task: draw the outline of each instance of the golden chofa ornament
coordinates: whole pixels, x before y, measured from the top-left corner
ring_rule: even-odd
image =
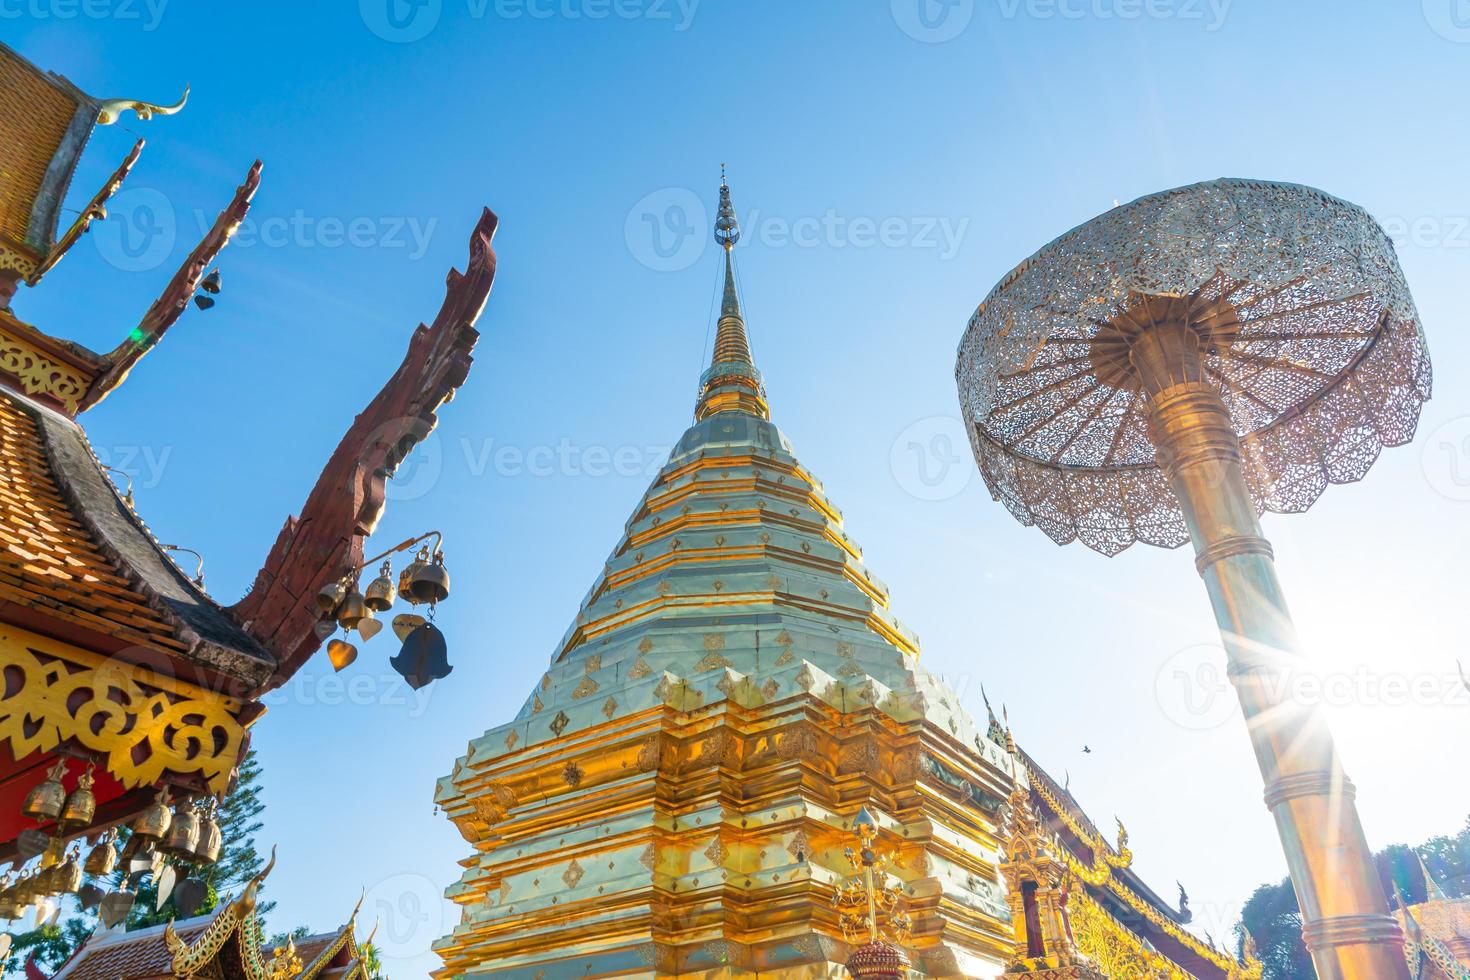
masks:
[[[59,826],[66,832],[75,831],[90,825],[95,817],[96,809],[96,800],[92,787],[94,783],[93,766],[89,765],[79,777],[77,787],[67,796],[58,819]]]
[[[21,811],[23,815],[29,818],[44,822],[55,820],[59,817],[66,801],[67,796],[62,780],[68,769],[64,761],[58,760],[49,771],[45,779],[30,790],[23,801]]]

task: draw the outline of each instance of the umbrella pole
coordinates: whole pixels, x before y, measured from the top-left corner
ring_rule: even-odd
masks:
[[[1333,739],[1320,709],[1292,697],[1292,686],[1307,666],[1275,572],[1272,549],[1263,535],[1244,477],[1241,447],[1219,392],[1193,369],[1180,374],[1178,357],[1194,344],[1170,345],[1170,365],[1151,372],[1140,362],[1148,353],[1136,348],[1134,363],[1150,396],[1150,428],[1159,463],[1180,504],[1227,652],[1229,676],[1238,694],[1265,786],[1265,801],[1275,820],[1303,918],[1303,935],[1320,980],[1408,980],[1400,926],[1390,913],[1354,803],[1354,786],[1343,772]]]

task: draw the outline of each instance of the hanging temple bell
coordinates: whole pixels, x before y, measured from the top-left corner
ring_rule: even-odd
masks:
[[[67,772],[66,762],[58,760],[49,771],[45,779],[28,792],[22,804],[22,815],[43,822],[55,820],[60,816],[67,799],[67,794],[61,779]]]
[[[213,864],[219,859],[222,849],[222,830],[216,818],[215,804],[212,800],[200,807],[197,838],[192,854],[193,860],[200,864]]]
[[[200,825],[193,806],[181,803],[175,807],[168,832],[159,846],[164,853],[178,860],[193,861],[200,834]]]
[[[391,576],[392,572],[391,561],[384,561],[378,576],[369,585],[364,595],[364,603],[369,610],[376,613],[386,611],[393,605],[395,585]]]
[[[432,605],[447,598],[449,593],[450,579],[444,564],[443,550],[436,550],[431,559],[429,549],[423,546],[416,556],[415,560],[405,567],[399,577],[398,594],[412,605],[427,603]]]
[[[341,580],[327,584],[315,598],[320,617],[316,633],[327,642],[327,654],[335,670],[341,671],[357,660],[358,648],[344,638],[329,638],[339,627],[349,633],[356,628],[363,641],[369,640],[383,628],[375,615],[391,609],[397,596],[414,605],[428,604],[431,608],[449,596],[450,578],[438,542],[432,552],[427,545],[420,547],[413,560],[400,571],[395,585],[391,560],[384,560],[377,575],[363,591],[359,589],[357,576],[361,565]],[[403,653],[389,661],[418,687],[449,672],[443,649],[442,635],[423,617],[412,613],[393,617],[393,630],[405,644]],[[438,532],[432,532],[389,551],[390,555]],[[418,666],[404,668],[411,661]]]

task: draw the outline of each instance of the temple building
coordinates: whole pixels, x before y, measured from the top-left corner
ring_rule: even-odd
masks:
[[[344,925],[325,933],[289,939],[281,946],[266,949],[262,924],[256,914],[258,890],[271,869],[270,864],[244,887],[239,897],[221,903],[213,913],[129,932],[117,927],[95,933],[49,976],[32,961],[25,965],[25,980],[237,980],[371,980],[374,972],[365,947],[371,946],[372,934],[360,942],[357,935],[356,910]]]
[[[882,872],[906,912],[905,950],[915,977],[1259,978],[1259,962],[1238,960],[1184,929],[1188,912],[1168,906],[1133,874],[1125,832],[1112,844],[998,722],[977,728],[950,687],[919,664],[919,638],[892,614],[887,586],[868,569],[838,510],[774,423],[749,344],[732,264],[739,230],[728,187],[722,183],[715,238],[723,247],[724,285],[711,365],[700,380],[693,421],[642,498],[520,713],[475,739],[438,787],[437,799],[473,849],[447,896],[462,907],[461,922],[438,944],[443,978],[843,977],[853,946],[834,905],[834,891],[853,872],[847,849],[861,807],[877,822],[876,848],[892,858]]]
[[[256,160],[213,225],[109,352],[97,353],[20,318],[17,290],[39,285],[95,222],[107,219],[107,203],[141,158],[140,139],[100,189],[77,209],[64,208],[72,175],[94,129],[130,111],[143,120],[178,112],[183,106],[94,98],[0,44],[0,676],[0,862],[13,862],[0,880],[0,919],[16,919],[92,882],[105,883],[118,857],[99,835],[130,820],[139,858],[177,859],[185,869],[215,860],[222,842],[208,802],[228,792],[262,712],[261,696],[286,682],[340,625],[318,597],[324,589],[355,584],[366,540],[384,510],[384,484],[405,454],[433,428],[438,409],[468,376],[479,316],[494,280],[494,215],[486,210],[471,233],[467,272],[449,271],[444,304],[433,322],[414,329],[405,358],[377,396],[357,415],[296,516],[288,518],[275,542],[258,542],[263,559],[250,592],[231,605],[209,596],[193,556],[154,537],[125,475],[101,465],[80,419],[132,375],[135,384],[174,384],[181,366],[156,358],[151,371],[138,366],[187,310],[212,306],[222,280],[211,267],[248,211],[263,169]],[[86,281],[69,286],[105,298],[105,287]],[[79,215],[63,232],[58,223],[64,209]],[[100,301],[95,315],[124,320]]]
[[[1420,858],[1420,869],[1426,896],[1425,902],[1409,905],[1396,885],[1397,916],[1405,935],[1405,953],[1411,976],[1418,980],[1470,980],[1470,896],[1454,899],[1448,897],[1426,868]]]

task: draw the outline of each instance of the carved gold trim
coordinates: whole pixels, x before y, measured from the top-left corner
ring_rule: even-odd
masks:
[[[212,792],[223,793],[243,751],[245,730],[238,720],[242,701],[171,678],[160,672],[74,648],[9,625],[0,625],[0,663],[11,682],[0,690],[0,742],[7,743],[16,759],[53,749],[70,739],[103,756],[108,772],[129,788],[156,783],[166,773],[201,776]]]
[[[80,400],[90,384],[90,379],[71,367],[55,361],[13,333],[0,328],[0,370],[14,376],[27,394],[48,396],[60,402],[69,414],[76,414]]]
[[[1162,955],[1145,947],[1135,935],[1110,915],[1096,902],[1079,891],[1072,894],[1068,903],[1068,914],[1077,950],[1111,980],[1192,980],[1191,976]]]

